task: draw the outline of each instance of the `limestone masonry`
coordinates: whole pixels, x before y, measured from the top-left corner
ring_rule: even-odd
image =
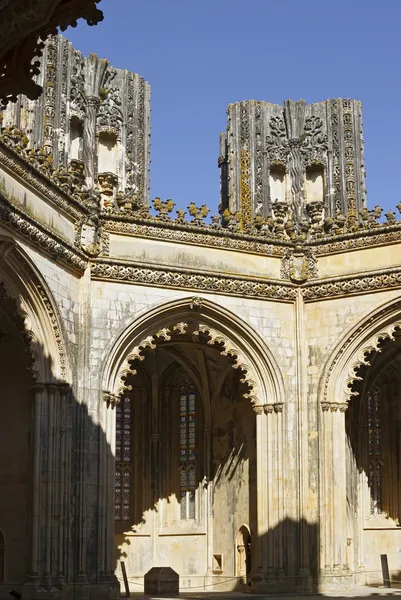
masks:
[[[229,105],[227,131],[220,136],[221,201],[217,215],[191,201],[176,211],[173,200],[149,197],[150,137],[150,87],[141,76],[116,69],[94,55],[85,58],[60,36],[47,41],[37,82],[45,90],[37,101],[20,97],[1,112],[0,157],[0,373],[2,383],[0,433],[0,585],[21,591],[24,598],[118,598],[124,562],[131,591],[142,591],[146,572],[170,568],[180,575],[180,591],[314,592],[381,582],[380,554],[387,554],[392,578],[399,581],[401,569],[401,222],[395,212],[366,206],[361,103],[351,99],[335,99],[313,104],[288,100],[282,106],[251,100]]]

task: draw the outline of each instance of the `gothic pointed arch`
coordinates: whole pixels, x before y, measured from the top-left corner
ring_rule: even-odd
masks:
[[[328,403],[336,403],[345,407],[356,392],[352,389],[354,384],[360,379],[359,370],[363,365],[369,366],[369,359],[372,353],[381,351],[380,344],[386,340],[392,340],[396,331],[401,328],[401,299],[396,299],[379,306],[347,331],[328,357],[318,386],[318,397],[324,406]]]
[[[0,279],[2,295],[12,300],[16,310],[23,323],[24,335],[28,339],[32,362],[33,376],[37,382],[67,382],[70,378],[67,362],[67,357],[61,323],[56,305],[51,293],[43,277],[24,250],[16,243],[6,238],[0,238]]]
[[[249,390],[247,395],[253,406],[281,404],[285,396],[285,387],[283,378],[275,358],[263,339],[246,322],[230,311],[204,298],[187,297],[161,304],[139,315],[118,337],[104,363],[103,378],[103,388],[106,400],[118,398],[125,390],[125,379],[144,358],[143,352],[146,348],[153,350],[161,342],[171,339],[171,336],[178,336],[190,333],[193,339],[200,336],[207,338],[207,345],[216,347],[221,355],[229,357],[233,367],[241,371],[242,382],[247,384]]]

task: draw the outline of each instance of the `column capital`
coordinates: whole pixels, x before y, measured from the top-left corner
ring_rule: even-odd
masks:
[[[109,392],[103,392],[103,400],[107,405],[109,407],[113,408],[117,405],[120,404],[121,399],[120,396],[113,394]]]
[[[45,384],[43,383],[37,382],[33,384],[32,388],[31,388],[33,392],[38,393],[43,392],[44,388],[45,388]]]
[[[348,403],[332,402],[322,401],[321,403],[321,407],[323,412],[327,412],[329,411],[334,413],[335,412],[339,411],[343,413],[347,411],[348,407]]]

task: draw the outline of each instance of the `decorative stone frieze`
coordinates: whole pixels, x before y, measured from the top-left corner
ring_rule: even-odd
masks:
[[[115,261],[106,262],[105,259],[100,258],[95,262],[91,262],[91,274],[94,279],[102,279],[114,281],[123,281],[140,284],[176,288],[181,288],[189,290],[201,290],[213,293],[221,293],[232,295],[262,298],[273,298],[285,301],[293,301],[296,297],[296,289],[289,283],[284,283],[279,284],[260,279],[246,279],[242,277],[232,277],[224,275],[206,274],[202,272],[188,271],[171,268],[146,267],[141,264],[135,265],[132,261],[128,264]]]
[[[18,233],[30,243],[39,246],[47,253],[81,272],[84,271],[87,265],[87,261],[84,256],[54,233],[35,221],[13,206],[0,196],[0,219],[4,226]]]

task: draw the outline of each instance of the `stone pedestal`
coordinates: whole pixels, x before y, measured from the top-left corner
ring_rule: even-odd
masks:
[[[145,595],[165,595],[167,596],[179,594],[179,575],[174,570],[169,567],[153,567],[144,575],[144,591]]]

